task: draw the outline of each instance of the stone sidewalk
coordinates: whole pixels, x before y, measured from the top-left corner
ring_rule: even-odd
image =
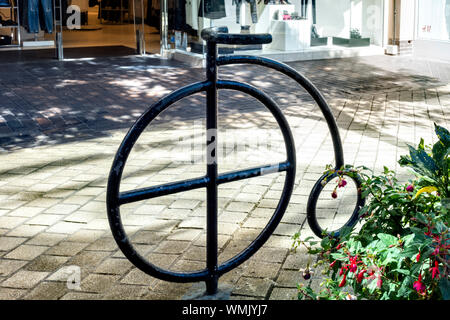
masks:
[[[128,128],[150,104],[178,87],[203,79],[204,70],[150,58],[129,57],[86,61],[59,62],[55,61],[1,65],[0,92],[0,299],[183,299],[198,291],[202,284],[177,284],[158,280],[143,273],[125,259],[112,238],[107,219],[105,201],[107,178],[114,155]],[[428,144],[434,141],[433,122],[450,128],[450,65],[405,57],[371,57],[301,62],[289,64],[311,79],[324,94],[337,120],[343,144],[346,163],[366,166],[378,171],[385,165],[400,172],[404,180],[409,176],[395,164],[399,156],[406,153],[406,143],[416,144],[422,136]],[[312,234],[306,222],[306,201],[312,186],[321,175],[326,165],[334,162],[330,135],[318,109],[309,96],[292,81],[280,75],[252,66],[234,66],[221,68],[223,78],[248,82],[264,90],[278,102],[287,117],[296,141],[297,159],[296,183],[289,207],[276,231],[260,251],[239,267],[220,278],[220,284],[231,288],[231,299],[294,299],[296,294],[296,283],[304,282],[299,271],[310,259],[303,250],[291,253],[292,235],[300,230],[304,236]],[[175,271],[193,271],[205,268],[205,224],[206,194],[204,188],[121,206],[121,213],[125,229],[139,253],[158,266]],[[125,168],[121,192],[205,175],[204,96],[200,94],[179,102],[156,119],[135,145]],[[285,151],[281,135],[272,116],[257,102],[236,92],[220,91],[220,173],[284,161]],[[225,262],[246,248],[265,226],[273,213],[283,188],[284,174],[272,174],[222,185],[219,189],[219,262]],[[335,202],[330,199],[331,187],[321,196],[318,214],[324,227],[333,227],[342,223],[354,204],[355,191],[350,184]],[[313,276],[314,286],[320,282],[320,274]]]

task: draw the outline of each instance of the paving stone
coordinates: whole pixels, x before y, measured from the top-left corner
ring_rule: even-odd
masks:
[[[102,299],[107,300],[131,300],[142,299],[149,292],[149,288],[147,286],[129,285],[115,285],[108,290],[104,295]]]
[[[61,298],[68,290],[66,284],[61,282],[42,282],[35,287],[31,292],[24,297],[25,300],[57,300]]]
[[[69,258],[68,257],[60,256],[55,256],[47,255],[43,254],[34,259],[34,260],[27,265],[24,269],[29,271],[52,272],[54,272],[58,270],[63,264],[67,262]]]
[[[235,288],[232,293],[240,295],[252,296],[261,298],[265,298],[269,290],[273,284],[273,281],[267,279],[255,278],[245,277],[241,277],[237,283]]]
[[[75,255],[88,246],[88,244],[86,243],[81,243],[65,241],[63,241],[54,246],[47,251],[46,254],[62,256],[73,256]]]
[[[5,251],[9,251],[13,249],[21,244],[28,239],[25,238],[1,236],[3,237],[0,237],[0,250]]]
[[[15,289],[0,287],[0,300],[15,300],[20,299],[25,293],[26,295],[27,290],[19,289]]]
[[[116,258],[112,258],[104,261],[94,270],[95,273],[108,274],[115,274],[120,275],[125,274],[128,270],[132,268],[133,266],[129,260],[125,259]]]
[[[198,238],[201,233],[202,235],[202,231],[197,229],[178,229],[174,231],[169,235],[168,234],[167,240],[173,240],[188,241],[192,241]]]
[[[232,202],[227,206],[227,210],[229,211],[246,212],[250,212],[254,206],[254,203],[248,202]]]
[[[269,300],[297,300],[298,289],[294,288],[283,288],[275,287],[271,292]]]
[[[26,243],[27,244],[32,245],[49,246],[53,246],[60,242],[67,237],[63,234],[59,234],[49,233],[44,232],[39,234],[35,236]]]
[[[101,299],[101,295],[99,294],[94,293],[78,292],[69,292],[62,297],[61,296],[61,300],[97,300]]]
[[[302,273],[298,270],[282,270],[278,276],[276,280],[277,286],[283,287],[296,288],[298,283],[300,283],[303,279]]]
[[[89,251],[85,250],[70,258],[67,264],[79,266],[81,268],[82,276],[83,277],[94,270],[102,261],[110,255],[110,252],[102,251]]]
[[[156,281],[156,278],[150,276],[138,269],[134,268],[121,280],[122,285],[123,284],[138,285],[144,285],[149,286]]]
[[[46,226],[37,226],[25,225],[21,225],[11,231],[7,234],[8,236],[23,237],[32,237],[38,234],[47,228]]]
[[[8,229],[12,229],[20,225],[27,220],[26,218],[14,217],[5,216],[1,216],[0,219],[0,225],[4,228]]]
[[[61,215],[51,214],[39,214],[27,222],[27,224],[32,225],[37,225],[50,226],[62,219]]]
[[[52,233],[71,234],[75,233],[77,231],[81,228],[87,225],[80,223],[67,222],[63,221],[64,222],[59,222],[55,224],[46,230],[48,232]]]
[[[109,289],[119,278],[118,276],[107,275],[95,274],[89,274],[81,283],[81,287],[82,291],[94,293],[98,293],[107,292]]]
[[[22,217],[27,217],[27,218],[36,216],[44,210],[44,208],[38,207],[26,206],[26,205],[14,210],[9,213],[9,216]]]
[[[0,262],[0,276],[8,276],[23,267],[28,261],[13,260],[5,259],[1,259]]]
[[[159,246],[155,249],[155,253],[172,254],[179,254],[184,252],[190,244],[190,242],[188,241],[178,241],[166,240],[168,241],[164,241],[158,245]]]
[[[49,247],[43,246],[29,245],[25,244],[18,247],[4,256],[8,259],[27,260],[32,260],[43,253],[49,249]]]
[[[21,270],[16,273],[1,283],[0,282],[0,286],[4,287],[17,288],[23,288],[28,289],[33,287],[46,277],[50,273],[46,272],[29,271]]]
[[[87,230],[81,229],[67,237],[67,241],[80,242],[92,243],[94,242],[100,238],[105,234],[105,231],[95,230]]]

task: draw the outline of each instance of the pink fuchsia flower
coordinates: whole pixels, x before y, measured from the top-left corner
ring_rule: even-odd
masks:
[[[338,260],[333,261],[329,266],[331,268],[332,268],[336,265],[337,261]]]
[[[344,287],[346,283],[346,276],[348,275],[344,274],[343,278],[340,283],[339,286],[340,287]]]
[[[362,263],[362,261],[357,261],[357,256],[353,256],[355,257],[349,257],[350,263],[348,266],[350,267],[349,270],[349,271],[354,273],[355,272],[357,271],[357,264]]]
[[[357,282],[360,283],[361,283],[364,277],[364,275],[367,271],[365,270],[363,270],[359,272],[357,276]]]
[[[425,295],[426,293],[426,287],[423,283],[421,274],[419,274],[418,280],[413,283],[413,288],[421,295]]]
[[[336,199],[338,196],[336,190],[334,190],[331,195],[333,199]]]
[[[430,268],[430,272],[432,272],[432,279],[434,279],[436,277],[438,280],[440,272],[439,271],[439,267],[438,262],[439,261],[435,260],[435,266]]]
[[[347,181],[345,179],[341,179],[338,184],[338,187],[341,188],[346,186],[347,185]]]
[[[406,189],[407,192],[413,192],[414,190],[414,186],[412,185],[408,185]]]
[[[382,287],[382,279],[381,275],[379,275],[377,281],[377,287],[380,288]]]

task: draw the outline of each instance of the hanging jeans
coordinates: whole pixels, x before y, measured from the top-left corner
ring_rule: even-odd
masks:
[[[53,29],[53,19],[52,4],[52,0],[24,0],[27,1],[27,10],[26,12],[28,25],[28,31],[31,33],[38,33],[41,26],[41,29],[48,33],[52,33]]]
[[[249,3],[251,12],[251,18],[253,23],[257,23],[258,19],[257,15],[257,11],[256,0],[232,0],[232,4],[236,5],[236,23],[240,24],[240,12],[241,4],[243,4],[245,5],[244,1],[248,3]]]

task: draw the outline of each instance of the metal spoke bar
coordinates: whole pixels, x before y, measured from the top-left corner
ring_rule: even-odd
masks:
[[[209,177],[204,177],[165,184],[131,191],[121,192],[119,196],[119,205],[145,200],[167,195],[196,189],[206,187],[209,181]],[[285,171],[291,167],[291,165],[288,161],[274,165],[270,165],[237,171],[228,172],[218,176],[217,181],[218,185],[264,175],[272,173]]]

